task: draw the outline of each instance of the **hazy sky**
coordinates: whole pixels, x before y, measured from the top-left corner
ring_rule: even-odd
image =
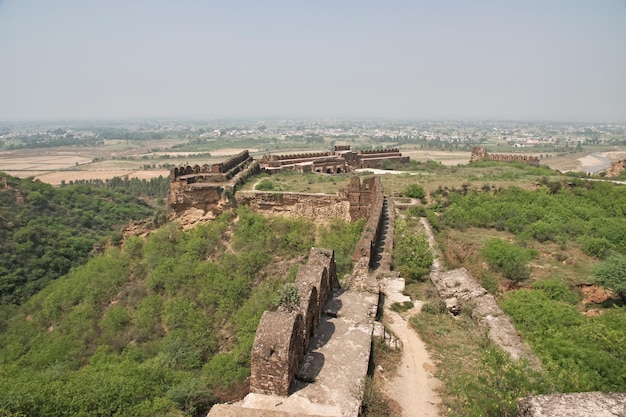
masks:
[[[159,117],[371,117],[422,119],[499,119],[626,122],[626,0],[575,0],[477,1],[415,0],[411,1],[323,0],[247,1],[135,0],[0,0],[0,120]]]

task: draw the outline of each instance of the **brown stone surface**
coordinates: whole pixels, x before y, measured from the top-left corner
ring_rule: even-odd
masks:
[[[251,356],[251,392],[272,395],[287,396],[306,349],[309,345],[310,337],[317,328],[322,309],[332,295],[332,283],[329,270],[335,274],[336,268],[333,250],[322,248],[311,248],[307,265],[300,266],[295,281],[298,292],[298,305],[294,311],[286,311],[283,306],[277,311],[264,313],[257,328]]]
[[[250,388],[251,392],[284,396],[288,395],[294,378],[301,362],[304,349],[304,342],[303,338],[304,324],[302,315],[298,312],[276,311],[271,312],[265,311],[257,328],[251,356],[251,369]]]
[[[518,417],[626,417],[626,394],[622,393],[583,392],[583,393],[544,395],[533,396],[524,398],[518,400]]]
[[[363,181],[363,185],[358,188],[366,195],[369,202],[369,213],[364,231],[356,247],[352,260],[353,265],[358,265],[361,269],[369,269],[372,265],[375,244],[378,238],[383,218],[384,197],[382,185],[379,177],[373,177]],[[355,188],[357,184],[351,182],[350,189]],[[365,270],[361,273],[367,273]]]
[[[255,192],[238,192],[235,197],[238,205],[248,206],[254,212],[266,215],[279,215],[287,217],[302,217],[312,220],[317,223],[325,224],[335,218],[341,219],[345,221],[350,221],[350,204],[342,196],[338,195],[303,193],[291,193],[285,192],[281,193],[253,191]]]
[[[176,218],[185,225],[192,225],[199,221],[214,219],[218,215],[225,209],[232,205],[232,196],[237,186],[241,184],[247,177],[259,171],[259,165],[251,159],[246,150],[221,163],[211,165],[175,167],[170,170],[170,189],[168,195],[168,206],[172,211],[172,218]]]
[[[307,264],[299,267],[296,278],[296,283],[305,283],[314,286],[317,291],[317,305],[320,312],[332,294],[332,289],[327,268],[321,265],[315,265]]]
[[[242,407],[288,412],[290,416],[301,416],[308,415],[358,417],[360,405],[361,382],[367,373],[371,344],[371,337],[378,299],[377,295],[363,292],[338,290],[324,308],[338,312],[335,317],[323,315],[314,336],[311,340],[308,352],[304,359],[292,392],[287,398],[252,393],[235,406]]]

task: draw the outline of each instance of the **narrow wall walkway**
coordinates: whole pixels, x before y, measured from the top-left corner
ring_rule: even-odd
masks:
[[[402,294],[406,282],[395,272],[390,271],[391,258],[386,262],[382,262],[378,271],[373,272],[382,275],[381,288],[385,296],[383,319],[385,326],[394,334],[402,348],[402,358],[396,374],[386,379],[384,392],[402,408],[402,417],[437,417],[439,413],[438,406],[440,399],[437,390],[441,385],[440,381],[434,377],[435,365],[418,333],[411,327],[407,320],[412,316],[419,313],[421,306],[419,301],[415,302],[416,306],[407,312],[399,314],[391,310],[391,305],[396,302],[411,301],[409,297]],[[395,210],[391,201],[384,212],[388,238],[379,242],[385,247],[378,247],[379,252],[390,256],[393,252],[393,233]]]

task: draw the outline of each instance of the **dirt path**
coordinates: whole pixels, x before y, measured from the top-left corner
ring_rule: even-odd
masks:
[[[386,326],[403,342],[402,358],[396,375],[387,381],[386,394],[401,406],[403,417],[438,417],[438,404],[440,400],[436,391],[441,384],[433,375],[435,367],[431,360],[423,342],[405,319],[397,313],[385,308]],[[407,317],[417,313],[419,309],[415,308],[407,312]]]

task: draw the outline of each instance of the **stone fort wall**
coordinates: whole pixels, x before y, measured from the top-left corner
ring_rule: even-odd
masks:
[[[303,217],[324,224],[336,217],[348,221],[352,221],[363,218],[368,218],[378,195],[378,190],[382,195],[382,187],[379,180],[375,180],[374,177],[363,180],[362,185],[360,178],[355,176],[351,178],[347,187],[341,190],[335,195],[308,193],[270,192],[247,191],[236,193],[235,198],[238,205],[248,206],[254,212],[269,215],[280,215],[288,217]]]
[[[376,243],[382,227],[384,203],[384,196],[382,184],[379,177],[373,177],[363,181],[361,187],[368,201],[367,222],[364,230],[353,254],[352,261],[355,269],[368,269],[372,266]]]
[[[482,147],[476,146],[472,149],[470,160],[472,162],[485,160],[489,160],[503,162],[522,162],[528,164],[536,165],[539,164],[539,158],[535,156],[522,155],[514,154],[494,154],[488,153],[486,149]]]
[[[299,304],[291,310],[280,308],[276,311],[264,311],[256,332],[251,355],[251,367],[250,392],[271,395],[288,396],[296,375],[305,355],[311,335],[314,333],[325,304],[332,296],[332,288],[338,285],[336,274],[336,267],[333,250],[322,248],[311,248],[307,264],[300,267],[297,274],[295,284],[298,290]]]
[[[206,164],[202,165],[175,167],[170,170],[170,186],[168,194],[168,206],[172,211],[174,217],[182,221],[193,214],[193,218],[213,218],[226,208],[233,204],[232,197],[236,188],[250,176],[260,172],[259,164],[251,159],[247,150],[232,157],[221,163],[210,165]]]

